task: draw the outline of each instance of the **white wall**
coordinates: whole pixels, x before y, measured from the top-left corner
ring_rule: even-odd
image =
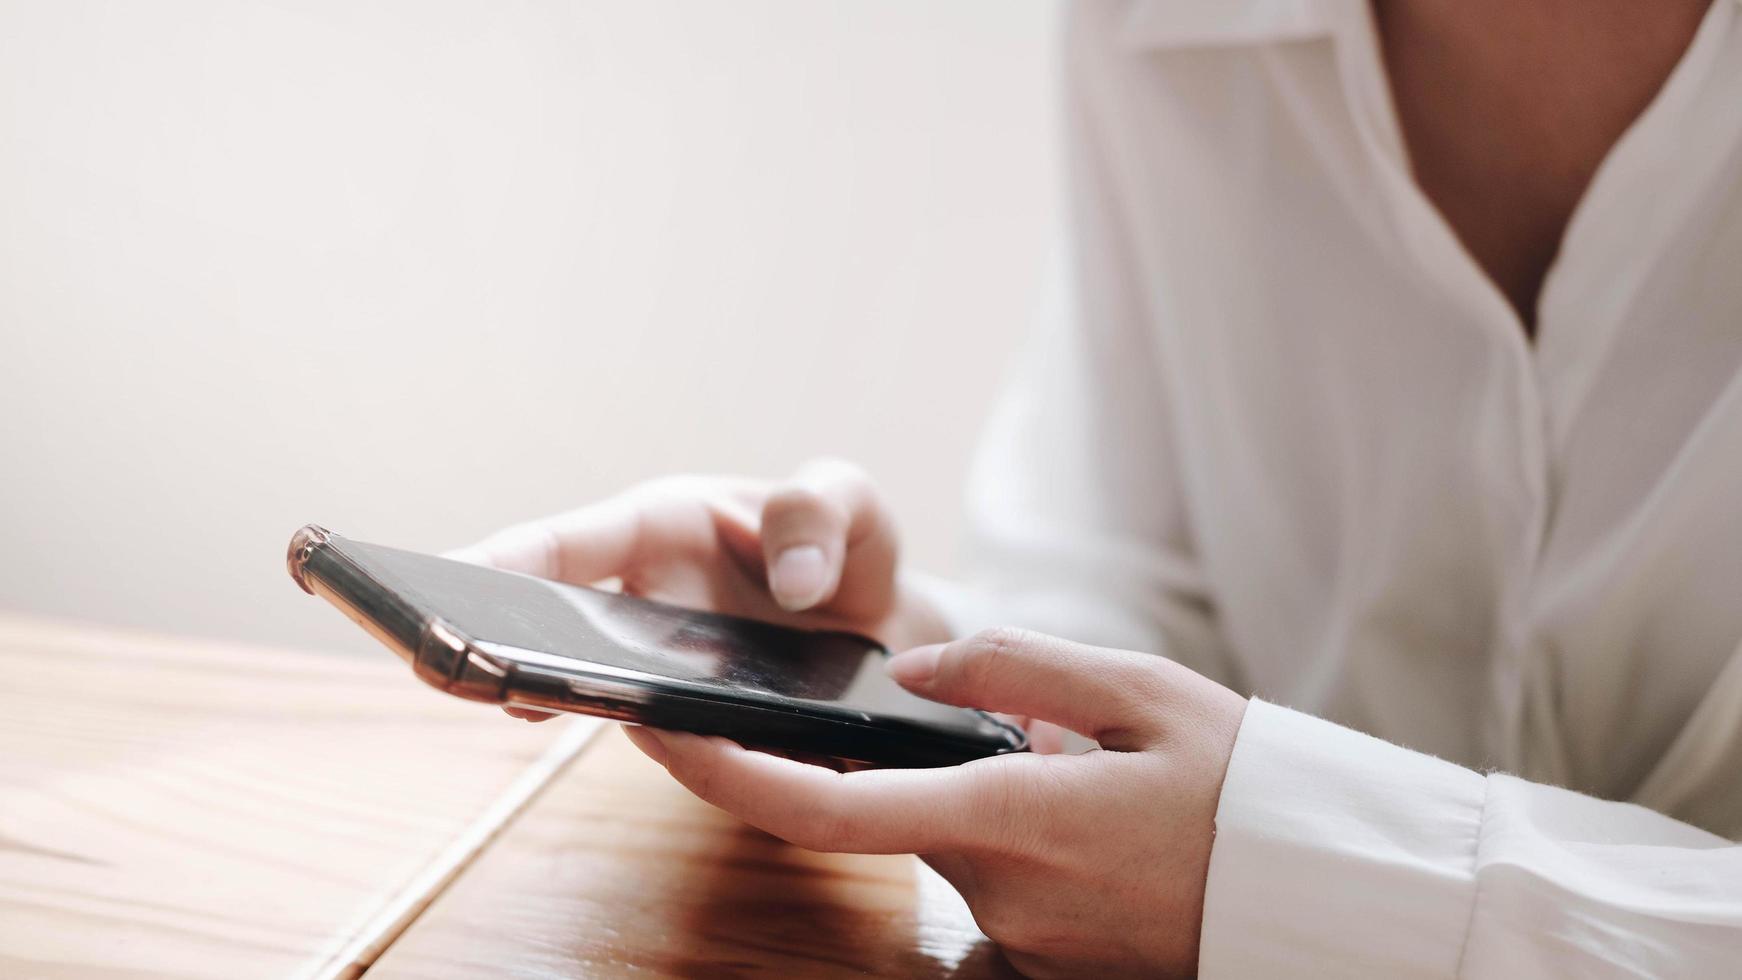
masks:
[[[1058,231],[1053,138],[1052,6],[1043,0],[521,0],[318,0],[0,1],[0,607],[79,619],[334,649],[372,650],[370,641],[293,586],[283,572],[282,549],[295,526],[314,520],[359,537],[431,550],[462,543],[502,524],[585,501],[648,475],[692,469],[777,474],[816,452],[861,459],[887,487],[916,559],[937,568],[951,560],[964,458],[1013,343],[1027,325],[1045,255]]]

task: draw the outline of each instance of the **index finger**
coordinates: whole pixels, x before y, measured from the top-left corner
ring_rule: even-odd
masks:
[[[635,503],[624,494],[602,502],[565,513],[508,527],[473,545],[445,553],[447,558],[569,583],[586,584],[622,574],[634,554],[641,520]]]
[[[996,804],[992,785],[998,778],[988,759],[942,769],[880,769],[842,773],[743,748],[728,739],[644,728],[625,728],[630,738],[698,797],[775,836],[811,850],[875,854],[922,853],[969,848],[995,839],[1004,816]]]

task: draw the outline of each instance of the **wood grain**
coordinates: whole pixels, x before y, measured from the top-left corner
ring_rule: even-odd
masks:
[[[561,723],[535,728],[423,688],[397,660],[329,657],[160,638],[0,616],[0,967],[4,977],[242,977],[355,974],[507,818],[582,743],[579,730]]]
[[[795,848],[752,830],[688,794],[612,728],[560,776],[426,911],[370,969],[368,980],[427,980],[488,975],[532,977],[707,977],[798,976],[1010,977],[1013,973],[949,887],[909,856],[823,855]]]

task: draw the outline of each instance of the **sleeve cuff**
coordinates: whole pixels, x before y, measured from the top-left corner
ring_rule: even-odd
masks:
[[[1324,976],[1456,977],[1475,896],[1475,871],[1487,780],[1477,772],[1296,712],[1253,699],[1242,724],[1221,793],[1207,884],[1200,948],[1200,974],[1205,977]]]

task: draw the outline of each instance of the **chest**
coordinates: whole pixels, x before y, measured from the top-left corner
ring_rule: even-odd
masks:
[[[1628,796],[1687,734],[1742,641],[1742,507],[1742,262],[1741,48],[1720,19],[1670,94],[1616,150],[1583,203],[1547,292],[1542,342],[1527,346],[1514,317],[1413,183],[1397,174],[1383,124],[1365,118],[1360,76],[1328,47],[1294,43],[1252,53],[1189,51],[1142,62],[1122,81],[1144,126],[1120,130],[1109,156],[1167,377],[1194,539],[1212,580],[1221,622],[1257,692],[1468,764],[1495,763],[1609,796]]]
[[[1662,87],[1694,35],[1710,0],[1526,0],[1375,0],[1374,17],[1394,106],[1408,148],[1413,177],[1529,329],[1534,331],[1539,293],[1576,207],[1606,154]]]

